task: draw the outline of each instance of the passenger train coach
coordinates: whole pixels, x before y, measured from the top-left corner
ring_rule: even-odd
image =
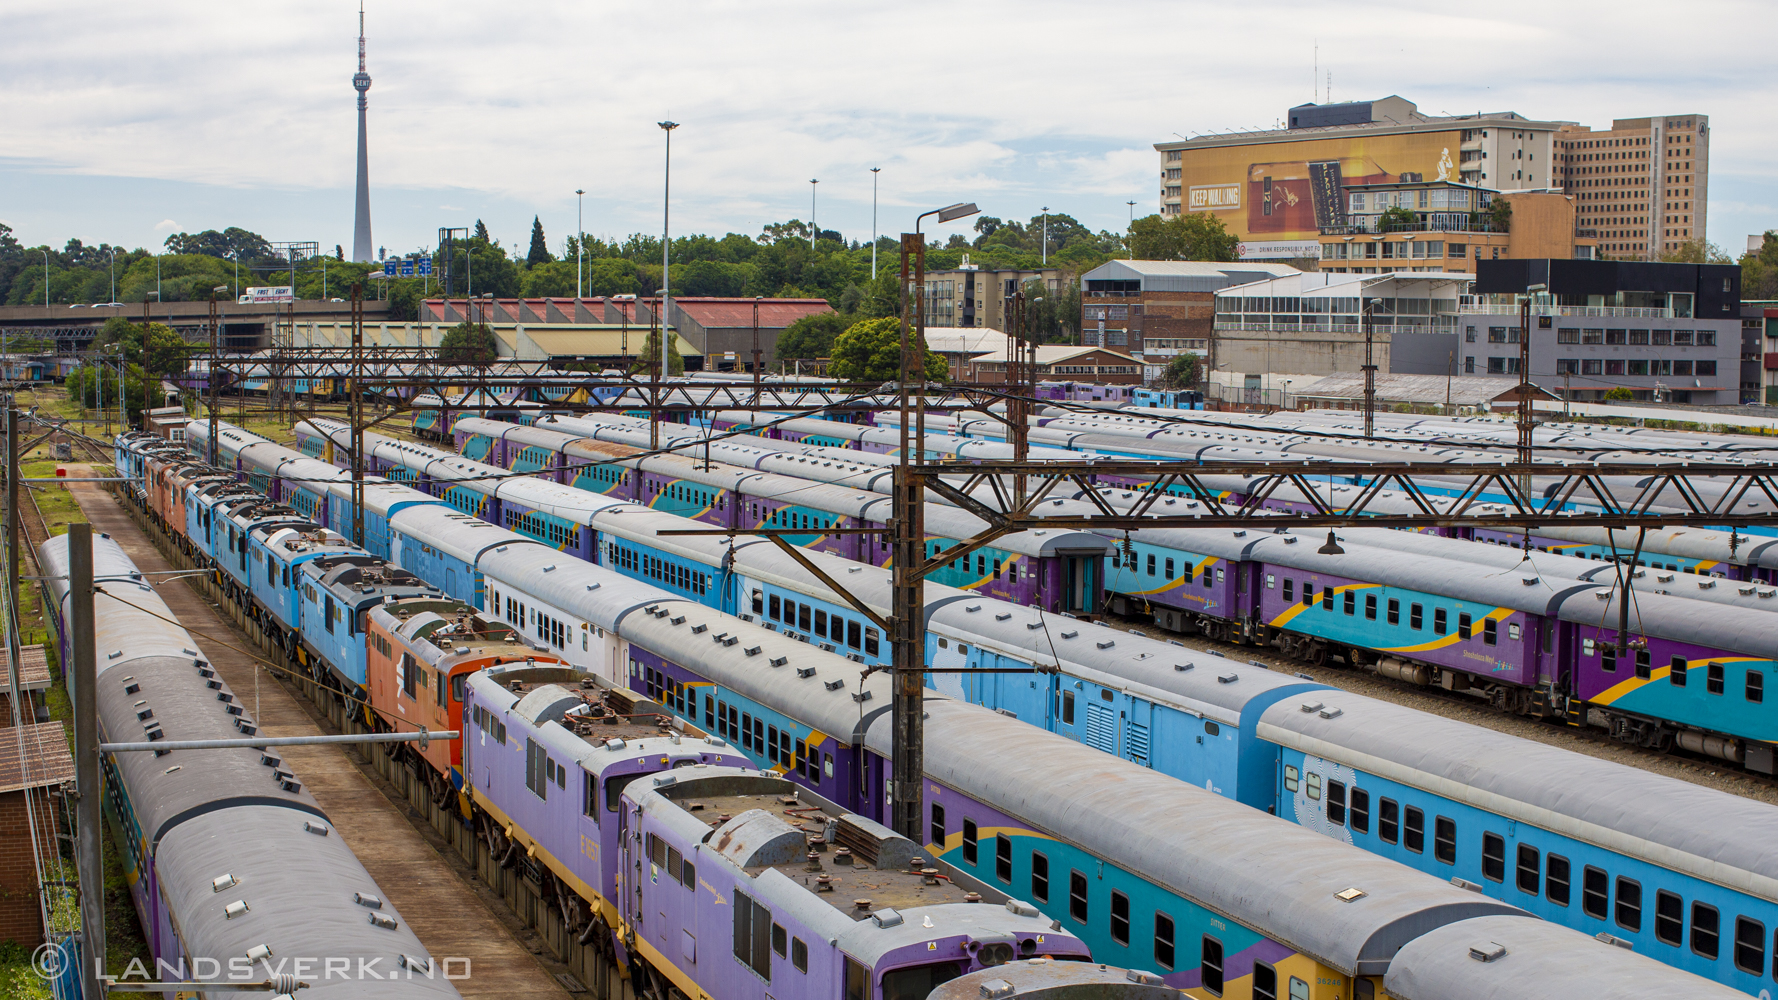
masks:
[[[949,666],[1036,666],[1056,670],[1052,683],[1007,674],[932,675],[940,689],[1288,818],[1443,877],[1461,877],[1488,892],[1590,933],[1611,933],[1664,960],[1682,961],[1670,924],[1642,918],[1642,887],[1682,906],[1681,927],[1702,927],[1699,949],[1683,957],[1693,969],[1728,980],[1744,977],[1727,948],[1709,949],[1710,916],[1730,914],[1749,938],[1753,926],[1778,928],[1764,890],[1746,888],[1778,874],[1750,855],[1732,877],[1698,859],[1732,855],[1734,838],[1771,820],[1770,807],[1348,695],[1326,700],[1325,688],[1161,643],[931,584],[927,662]],[[736,610],[790,639],[850,650],[818,629],[858,614],[765,542],[655,538],[642,562],[669,558],[732,573],[729,585],[679,597],[713,604],[718,591],[737,595]],[[697,679],[641,661],[627,682],[682,716],[731,738],[769,768],[809,761],[810,735],[756,704],[700,701]],[[1619,838],[1603,834],[1624,799],[1687,802],[1684,808]],[[886,610],[887,574],[879,568],[849,568],[843,559],[811,554],[876,606]],[[497,549],[501,528],[458,524],[447,533],[467,538],[455,579],[468,579],[474,553]],[[637,545],[678,519],[631,506],[626,529]],[[1606,880],[1604,900],[1628,899],[1601,915],[1597,892],[1582,906],[1571,873],[1590,869]],[[1382,752],[1366,733],[1417,727],[1425,738]],[[1494,741],[1498,747],[1433,762],[1422,746],[1478,747]],[[1341,737],[1296,732],[1325,715],[1339,721]],[[1529,862],[1509,880],[1499,880],[1501,854]],[[1586,775],[1575,783],[1538,784],[1532,777],[1555,774]],[[610,568],[651,581],[631,560],[616,560]],[[435,544],[430,580],[450,571]],[[573,616],[532,606],[531,613],[555,623]],[[886,662],[885,648],[852,654],[868,662]],[[1501,761],[1496,772],[1477,772],[1476,760]],[[1725,841],[1700,843],[1700,828]],[[410,460],[439,461],[411,451]]]
[[[584,937],[610,927],[614,956],[657,988],[738,1000],[845,988],[869,1000],[924,997],[933,984],[1027,954],[1076,955],[1153,963],[1178,986],[1220,993],[1298,989],[1309,997],[1375,996],[1402,946],[1434,929],[1522,911],[985,709],[934,696],[928,700],[928,781],[923,846],[881,828],[889,770],[887,678],[878,672],[853,683],[848,659],[635,582],[489,524],[469,531],[456,513],[438,504],[407,506],[389,518],[395,548],[423,544],[463,559],[457,600],[477,594],[564,661],[579,655],[547,622],[597,626],[626,647],[633,669],[675,679],[705,716],[753,733],[743,757],[776,773],[733,768],[727,740],[693,736],[691,707],[659,735],[605,739],[591,704],[561,668],[511,662],[466,676],[463,711],[470,734],[462,765],[483,828],[509,864],[530,856],[589,905],[573,912]],[[1571,962],[1610,964],[1616,951],[1596,941],[1573,940]],[[1713,986],[1675,972],[1651,970],[1673,989],[1707,997]],[[747,942],[745,949],[695,949],[696,938]],[[598,894],[608,884],[624,906]],[[821,844],[845,846],[825,859]],[[1278,879],[1281,858],[1295,875]]]

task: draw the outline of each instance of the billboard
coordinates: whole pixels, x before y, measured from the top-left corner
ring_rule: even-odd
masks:
[[[294,301],[294,290],[292,286],[251,286],[244,289],[238,300],[240,304],[259,304],[286,303]]]
[[[1351,225],[1347,212],[1351,191],[1371,185],[1445,181],[1458,184],[1460,130],[1389,135],[1323,136],[1290,141],[1182,149],[1179,165],[1185,195],[1180,209],[1184,212],[1211,212],[1242,242],[1257,246],[1317,240],[1323,230]]]

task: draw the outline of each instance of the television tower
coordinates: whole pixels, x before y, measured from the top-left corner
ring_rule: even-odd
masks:
[[[373,262],[374,250],[371,231],[368,179],[367,116],[367,92],[371,85],[371,78],[365,68],[364,12],[361,0],[360,19],[360,34],[358,42],[358,70],[351,80],[357,93],[358,125],[355,228],[352,260],[359,262]]]

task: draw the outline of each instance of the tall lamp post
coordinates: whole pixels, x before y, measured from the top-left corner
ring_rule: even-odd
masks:
[[[1043,206],[1042,229],[1041,261],[1043,266],[1047,268],[1047,206]]]
[[[1133,232],[1127,230],[1126,243],[1126,249],[1127,259],[1133,259]],[[1126,203],[1130,209],[1130,226],[1133,231],[1133,210],[1135,202],[1133,200]]]
[[[810,238],[811,252],[815,250],[817,234],[816,215],[816,191],[817,179],[811,179],[811,205]]]
[[[877,207],[878,180],[881,167],[870,167],[873,177],[873,204],[872,227],[872,268],[871,272],[873,281],[877,278],[877,247],[878,237],[877,228],[878,224]]]
[[[1375,382],[1376,366],[1373,362],[1373,315],[1375,310],[1383,301],[1379,298],[1368,298],[1364,304],[1363,323],[1365,342],[1365,359],[1362,369],[1364,373],[1364,410],[1363,433],[1366,438],[1374,436],[1375,394]]]
[[[50,305],[50,272],[49,251],[45,249],[41,251],[44,257],[45,273],[44,303],[46,310]]]
[[[665,132],[664,182],[663,195],[663,267],[661,291],[660,336],[656,345],[657,354],[656,383],[667,374],[667,343],[670,309],[669,261],[670,243],[670,150],[671,131],[679,127],[679,123],[663,121],[656,124]],[[651,449],[659,449],[659,413],[650,410]],[[650,393],[650,406],[659,405],[658,388]]]
[[[115,287],[115,248],[108,248],[109,258],[110,285],[111,291],[109,302],[117,302]]]
[[[922,486],[911,470],[911,455],[923,460],[924,404],[920,402],[918,437],[911,440],[910,423],[913,413],[911,382],[917,377],[924,392],[924,238],[919,227],[926,216],[937,216],[941,223],[979,213],[975,203],[959,203],[917,215],[915,233],[903,234],[901,242],[901,357],[899,379],[899,428],[900,462],[893,470],[892,520],[895,525],[892,588],[892,657],[893,785],[891,790],[892,828],[910,838],[925,837],[922,825],[923,753],[923,579],[917,570],[925,558]],[[910,305],[918,318],[912,324],[915,336],[910,338]]]
[[[576,189],[577,201],[577,308],[579,300],[583,297],[582,269],[584,254],[583,189]]]

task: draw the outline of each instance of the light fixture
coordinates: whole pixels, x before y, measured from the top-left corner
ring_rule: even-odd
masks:
[[[1320,554],[1334,555],[1345,554],[1345,550],[1338,545],[1334,529],[1329,529],[1326,543],[1317,550]]]
[[[960,218],[979,213],[980,210],[975,203],[957,203],[938,210],[937,217],[940,223],[951,221]]]

